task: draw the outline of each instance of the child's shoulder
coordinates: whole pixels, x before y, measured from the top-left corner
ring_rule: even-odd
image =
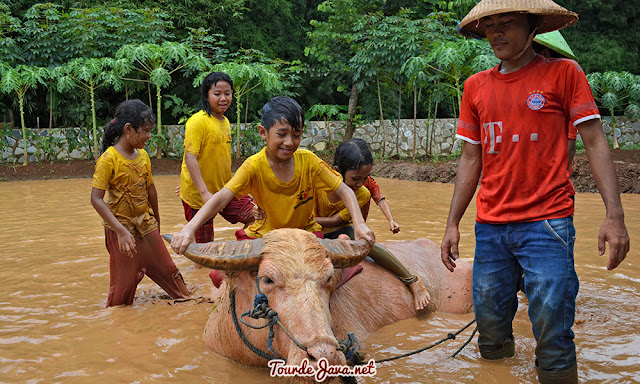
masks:
[[[209,115],[203,110],[199,110],[199,111],[190,116],[186,123],[185,122],[185,126],[190,126],[194,124],[195,123],[200,123],[208,120],[213,117]]]

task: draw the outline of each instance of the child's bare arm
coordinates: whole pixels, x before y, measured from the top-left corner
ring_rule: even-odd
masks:
[[[394,234],[399,232],[400,231],[400,227],[394,220],[389,206],[385,199],[383,197],[383,199],[379,201],[378,205],[380,209],[389,222],[390,229]]]
[[[202,177],[202,174],[198,162],[198,157],[195,155],[185,151],[185,163],[189,172],[189,174],[194,184],[200,195],[205,203],[213,196],[208,189]]]
[[[227,188],[223,188],[214,194],[185,226],[182,231],[172,237],[171,248],[178,254],[183,254],[185,250],[190,243],[195,242],[195,231],[203,225],[207,221],[212,218],[230,202],[235,196],[233,192]]]
[[[354,225],[354,231],[356,240],[363,239],[367,241],[372,245],[375,243],[375,235],[371,229],[366,224],[354,193],[350,188],[343,183],[342,182],[335,192],[344,203],[350,214]]]
[[[337,213],[332,216],[328,217],[315,217],[316,222],[322,226],[324,228],[329,228],[338,227],[347,224],[341,216]]]
[[[98,188],[92,187],[91,198],[91,204],[97,212],[114,231],[117,234],[118,238],[120,252],[132,258],[135,253],[136,253],[135,240],[131,234],[116,218],[104,202],[103,199],[106,191]]]
[[[148,196],[150,205],[154,213],[154,216],[156,220],[157,224],[158,231],[160,231],[160,216],[158,206],[158,202],[157,191],[155,185],[156,184],[151,184],[148,188]]]

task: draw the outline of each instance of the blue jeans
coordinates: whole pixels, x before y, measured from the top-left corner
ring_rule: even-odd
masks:
[[[512,324],[518,305],[517,293],[522,285],[522,275],[524,272],[524,291],[529,301],[529,315],[537,343],[536,352],[536,363],[541,370],[562,371],[573,367],[576,363],[574,335],[571,329],[575,314],[575,301],[579,285],[574,266],[573,252],[575,237],[575,230],[572,217],[523,223],[497,224],[475,223],[476,247],[473,268],[473,290],[474,308],[479,332],[478,343],[481,355],[486,358],[499,358],[513,355],[513,345],[514,341]],[[510,354],[499,354],[511,350]]]

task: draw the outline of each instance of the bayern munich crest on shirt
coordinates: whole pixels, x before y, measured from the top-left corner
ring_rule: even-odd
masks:
[[[543,95],[539,93],[533,93],[528,97],[527,102],[527,106],[532,110],[540,110],[545,104],[545,99]]]

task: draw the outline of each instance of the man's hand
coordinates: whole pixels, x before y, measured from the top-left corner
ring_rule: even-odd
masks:
[[[455,262],[459,257],[459,252],[458,248],[460,236],[459,230],[457,226],[448,226],[445,232],[441,245],[441,259],[446,268],[452,272],[453,272],[456,266]]]

